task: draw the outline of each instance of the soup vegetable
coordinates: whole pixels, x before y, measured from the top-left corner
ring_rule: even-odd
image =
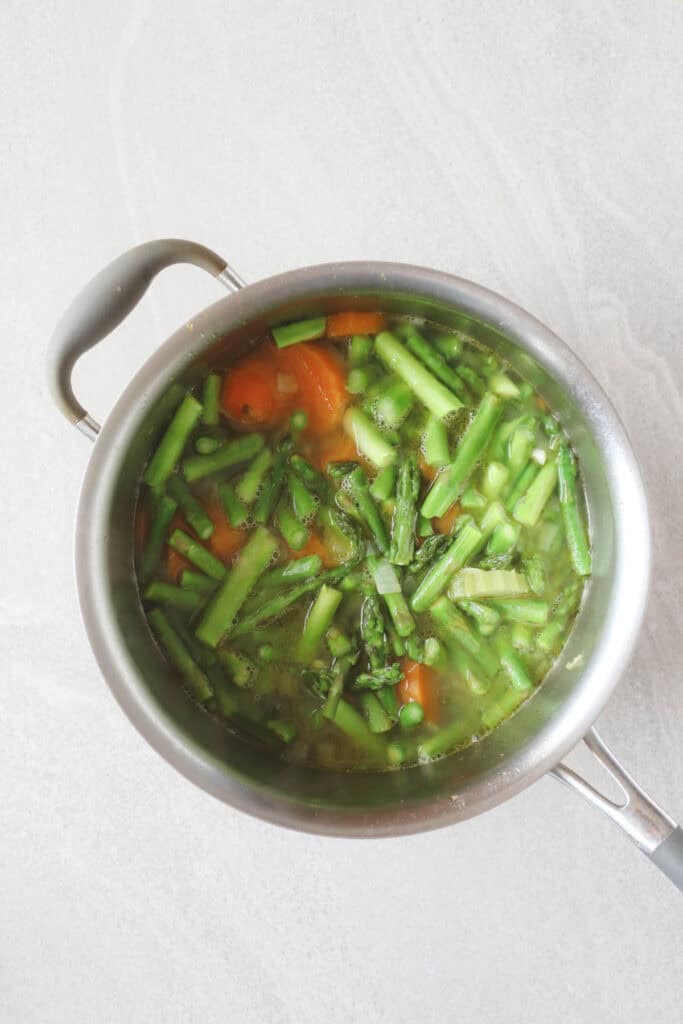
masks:
[[[148,623],[178,680],[212,714],[288,759],[334,768],[375,770],[431,760],[472,743],[510,716],[541,682],[567,640],[592,564],[576,460],[558,421],[531,386],[470,338],[413,319],[353,311],[276,327],[234,364],[208,372],[196,390],[183,395],[142,476],[137,515],[137,574]]]

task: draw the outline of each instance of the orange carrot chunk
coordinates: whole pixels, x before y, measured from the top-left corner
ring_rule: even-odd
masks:
[[[272,426],[280,422],[287,413],[291,399],[291,388],[279,388],[277,353],[273,346],[266,343],[236,363],[225,375],[221,391],[221,407],[228,418],[246,425]]]
[[[386,318],[381,314],[376,312],[349,311],[328,315],[327,320],[327,327],[326,334],[328,338],[338,338],[350,336],[357,334],[373,334],[383,330],[386,324]]]
[[[306,556],[315,555],[319,555],[325,568],[328,568],[337,564],[332,554],[328,549],[316,531],[312,530],[306,543],[301,549],[296,550],[288,549],[288,557],[291,559],[298,559]]]
[[[432,524],[436,532],[443,534],[450,534],[453,530],[455,523],[461,512],[461,508],[459,503],[455,502],[447,511],[443,516],[432,518]]]
[[[207,543],[213,554],[224,562],[228,561],[235,553],[241,549],[246,542],[249,535],[247,530],[233,528],[230,524],[221,505],[214,500],[206,507],[206,511],[214,526],[214,530]]]
[[[429,666],[417,662],[404,656],[401,660],[401,666],[404,676],[397,688],[397,697],[401,705],[416,701],[423,707],[426,721],[435,722],[439,719],[439,709],[438,690],[436,674]]]
[[[308,416],[307,431],[313,434],[330,431],[341,422],[348,399],[343,368],[335,352],[320,344],[304,342],[278,351],[278,368],[281,373],[292,376],[296,380],[297,388],[292,400],[297,409],[303,410]]]

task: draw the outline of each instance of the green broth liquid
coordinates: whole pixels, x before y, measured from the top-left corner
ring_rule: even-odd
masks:
[[[430,760],[475,743],[511,715],[540,685],[565,644],[580,604],[589,573],[578,574],[568,540],[562,489],[556,483],[532,526],[517,521],[518,503],[566,438],[545,404],[510,367],[469,338],[420,321],[419,334],[459,377],[464,404],[443,419],[451,463],[484,395],[496,391],[503,409],[482,453],[463,484],[451,522],[432,520],[432,528],[457,533],[465,517],[481,531],[493,503],[504,508],[505,530],[491,534],[465,567],[520,574],[528,583],[520,614],[511,597],[446,598],[466,627],[470,640],[462,643],[440,624],[429,609],[413,611],[417,654],[429,649],[429,716],[407,729],[395,720],[386,732],[371,733],[367,721],[359,741],[322,713],[326,697],[309,684],[308,673],[334,672],[335,662],[326,637],[303,660],[296,652],[318,590],[312,590],[281,614],[232,639],[229,631],[216,650],[201,644],[194,632],[206,608],[164,608],[164,613],[213,692],[202,698],[203,708],[227,726],[274,750],[286,761],[338,770],[383,771]],[[398,464],[414,454],[423,473],[417,508],[431,487],[430,477],[448,470],[425,465],[426,409],[421,400],[398,387],[409,406],[399,423],[386,424],[380,413],[383,396],[398,380],[372,352],[374,337],[370,335],[360,367],[367,372],[367,388],[348,396],[348,408],[359,407],[378,428],[387,444],[399,450]],[[360,717],[367,713],[353,679],[369,669],[368,652],[359,631],[364,601],[376,593],[374,577],[362,559],[349,572],[358,582],[339,580],[330,584],[344,594],[333,616],[333,631],[351,639],[357,659],[345,678],[342,700]],[[241,463],[188,484],[189,491],[214,520],[214,534],[236,535],[224,517],[220,485],[238,485],[247,464]],[[221,415],[217,424],[196,423],[174,470],[197,452],[196,438],[214,438],[218,445],[246,433]],[[170,555],[167,540],[175,522],[167,530],[156,568],[139,587],[146,612],[157,606],[144,596],[150,580],[178,587],[178,555]],[[320,538],[335,562],[349,557],[348,542],[321,519],[322,497],[304,525]],[[293,451],[320,465],[331,435],[298,430],[293,433]],[[322,338],[306,343],[337,352],[346,377],[359,368],[357,340]],[[236,615],[237,625],[283,588],[266,591],[259,580]],[[425,573],[410,567],[393,566],[409,605]],[[141,483],[137,520],[153,518],[160,494]],[[386,625],[386,664],[405,664],[395,652],[396,637],[385,602],[379,597]],[[271,513],[267,526],[278,542],[271,568],[294,560]],[[343,480],[329,476],[333,503],[354,514]],[[273,452],[289,427],[286,415],[275,428],[257,428]],[[413,323],[409,318],[391,317],[387,327],[401,343]],[[375,502],[390,535],[396,498]],[[372,484],[380,471],[363,453],[352,454]],[[527,430],[525,451],[512,450],[511,436],[521,423]],[[587,535],[580,475],[576,477],[577,517]],[[239,528],[251,535],[258,493]],[[510,651],[529,684],[520,686],[507,662]],[[186,687],[188,675],[170,655],[169,670]],[[374,539],[362,521],[355,522],[364,550]],[[529,602],[535,602],[539,621],[514,621],[529,615]],[[199,540],[185,521],[180,526],[209,550],[212,542]],[[236,552],[219,557],[228,569],[238,556]],[[483,644],[487,658],[476,657],[471,647]],[[527,484],[513,500],[524,470]],[[137,556],[139,570],[146,546],[140,543]],[[280,501],[292,501],[285,484]],[[297,408],[295,396],[288,398],[290,412]],[[230,368],[218,367],[215,373],[230,375]],[[499,617],[494,626],[481,615]],[[194,396],[202,401],[201,383]],[[255,349],[273,343],[265,338]],[[228,650],[232,664],[220,654]],[[415,551],[424,542],[415,537]]]

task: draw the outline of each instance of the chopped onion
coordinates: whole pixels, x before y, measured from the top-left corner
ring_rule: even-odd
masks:
[[[449,587],[449,597],[453,600],[464,598],[495,598],[514,597],[528,594],[530,589],[524,574],[511,570],[466,568],[456,573]]]
[[[381,559],[373,571],[373,577],[377,590],[380,595],[400,593],[401,591],[400,581],[394,568],[387,559]]]
[[[291,374],[278,372],[276,378],[276,383],[277,389],[280,394],[287,395],[296,393],[298,390],[298,385],[295,377]]]

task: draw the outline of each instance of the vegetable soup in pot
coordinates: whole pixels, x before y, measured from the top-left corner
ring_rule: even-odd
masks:
[[[568,638],[592,565],[585,506],[576,459],[558,421],[530,384],[473,339],[427,322],[370,312],[347,312],[276,327],[227,369],[207,371],[195,389],[182,395],[141,478],[136,518],[136,574],[146,618],[173,675],[210,714],[285,758],[329,768],[374,771],[429,761],[475,742],[513,713],[540,685]]]

